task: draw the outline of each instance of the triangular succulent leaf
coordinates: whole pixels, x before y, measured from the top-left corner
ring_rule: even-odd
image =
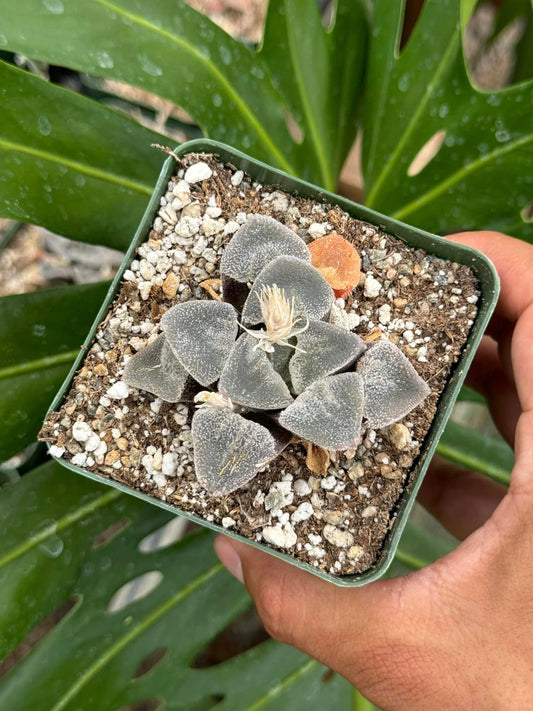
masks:
[[[173,353],[166,340],[165,336],[161,334],[151,343],[140,350],[126,362],[122,379],[127,385],[147,391],[168,402],[177,403],[183,394],[188,377],[188,373]]]
[[[289,382],[290,378],[289,366],[290,360],[294,353],[294,349],[290,347],[276,344],[273,344],[273,351],[268,354],[275,371],[280,374],[284,381]],[[296,345],[296,338],[289,339],[289,343]]]
[[[192,432],[195,472],[198,482],[213,496],[222,496],[230,493],[243,486],[255,476],[258,470],[276,455],[276,443],[268,429],[225,408],[207,407],[196,411],[192,420]]]
[[[387,341],[382,341],[371,345],[358,361],[356,369],[364,382],[365,404],[364,416],[367,420],[368,426],[374,429],[387,426],[399,420],[420,404],[430,394],[430,389],[426,383],[418,374],[410,361],[395,344]]]
[[[298,347],[290,361],[289,369],[294,392],[301,393],[316,380],[344,369],[353,364],[365,349],[365,343],[355,334],[333,324],[320,321],[311,321],[307,329],[296,337]]]
[[[271,362],[265,351],[258,347],[258,341],[246,333],[241,335],[235,343],[227,359],[221,374],[219,384],[219,389],[230,397],[232,402],[248,408],[262,410],[279,410],[290,404],[293,400],[288,388],[281,375],[275,371]]]
[[[334,300],[333,290],[323,276],[311,265],[295,257],[287,256],[279,256],[267,264],[255,280],[242,312],[243,321],[248,324],[255,325],[263,321],[259,298],[264,287],[271,287],[275,285],[284,292],[286,298],[291,301],[294,296],[295,304],[295,310],[298,315],[312,319],[319,320],[328,313]]]
[[[161,325],[172,351],[193,378],[203,386],[209,386],[219,378],[225,361],[235,341],[238,331],[237,311],[228,303],[204,300],[184,302],[173,307],[162,316]]]
[[[363,406],[363,385],[361,377],[356,373],[351,372],[328,376],[314,382],[310,387],[297,397],[293,403],[279,415],[279,421],[281,425],[301,438],[329,450],[342,450],[354,448],[360,440]]]
[[[227,275],[240,282],[252,282],[271,260],[280,255],[289,255],[310,263],[311,255],[304,241],[290,229],[270,216],[255,214],[250,216],[234,235],[224,251],[220,265],[221,273]]]

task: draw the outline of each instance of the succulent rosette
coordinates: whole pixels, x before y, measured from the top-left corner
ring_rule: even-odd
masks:
[[[245,485],[287,446],[294,436],[331,451],[356,448],[366,427],[381,428],[399,420],[424,400],[430,390],[398,347],[387,340],[368,345],[357,335],[327,320],[336,296],[325,275],[311,263],[311,252],[303,239],[273,218],[254,214],[240,227],[224,250],[220,265],[223,301],[203,300],[184,302],[170,308],[161,319],[162,334],[126,362],[123,379],[128,385],[145,390],[170,403],[190,400],[193,385],[196,407],[191,424],[196,478],[209,494],[220,497]]]

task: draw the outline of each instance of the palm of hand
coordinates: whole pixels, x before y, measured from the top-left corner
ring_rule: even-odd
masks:
[[[487,397],[494,420],[507,441],[515,448],[516,460],[509,490],[474,472],[464,472],[440,460],[434,463],[421,491],[420,500],[462,543],[450,554],[418,572],[405,577],[379,581],[358,589],[339,589],[252,548],[220,537],[216,542],[218,555],[234,574],[242,576],[270,633],[281,641],[296,646],[343,675],[383,710],[397,711],[524,709],[529,707],[533,675],[533,439],[533,247],[496,233],[481,232],[460,234],[451,239],[484,251],[496,265],[503,285],[495,315],[469,375],[469,383]]]

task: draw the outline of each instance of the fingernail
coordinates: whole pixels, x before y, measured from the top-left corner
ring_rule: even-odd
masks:
[[[221,537],[216,539],[215,550],[217,555],[222,563],[233,576],[242,583],[244,582],[241,560],[237,552],[228,538]]]

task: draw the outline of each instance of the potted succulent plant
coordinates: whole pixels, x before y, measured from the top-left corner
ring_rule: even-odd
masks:
[[[53,454],[71,469],[111,484],[196,521],[261,546],[339,584],[358,585],[384,574],[417,490],[496,300],[498,290],[496,272],[483,256],[404,225],[294,179],[217,143],[197,141],[183,146],[167,160],[142,223],[75,366],[52,405],[42,432]]]

